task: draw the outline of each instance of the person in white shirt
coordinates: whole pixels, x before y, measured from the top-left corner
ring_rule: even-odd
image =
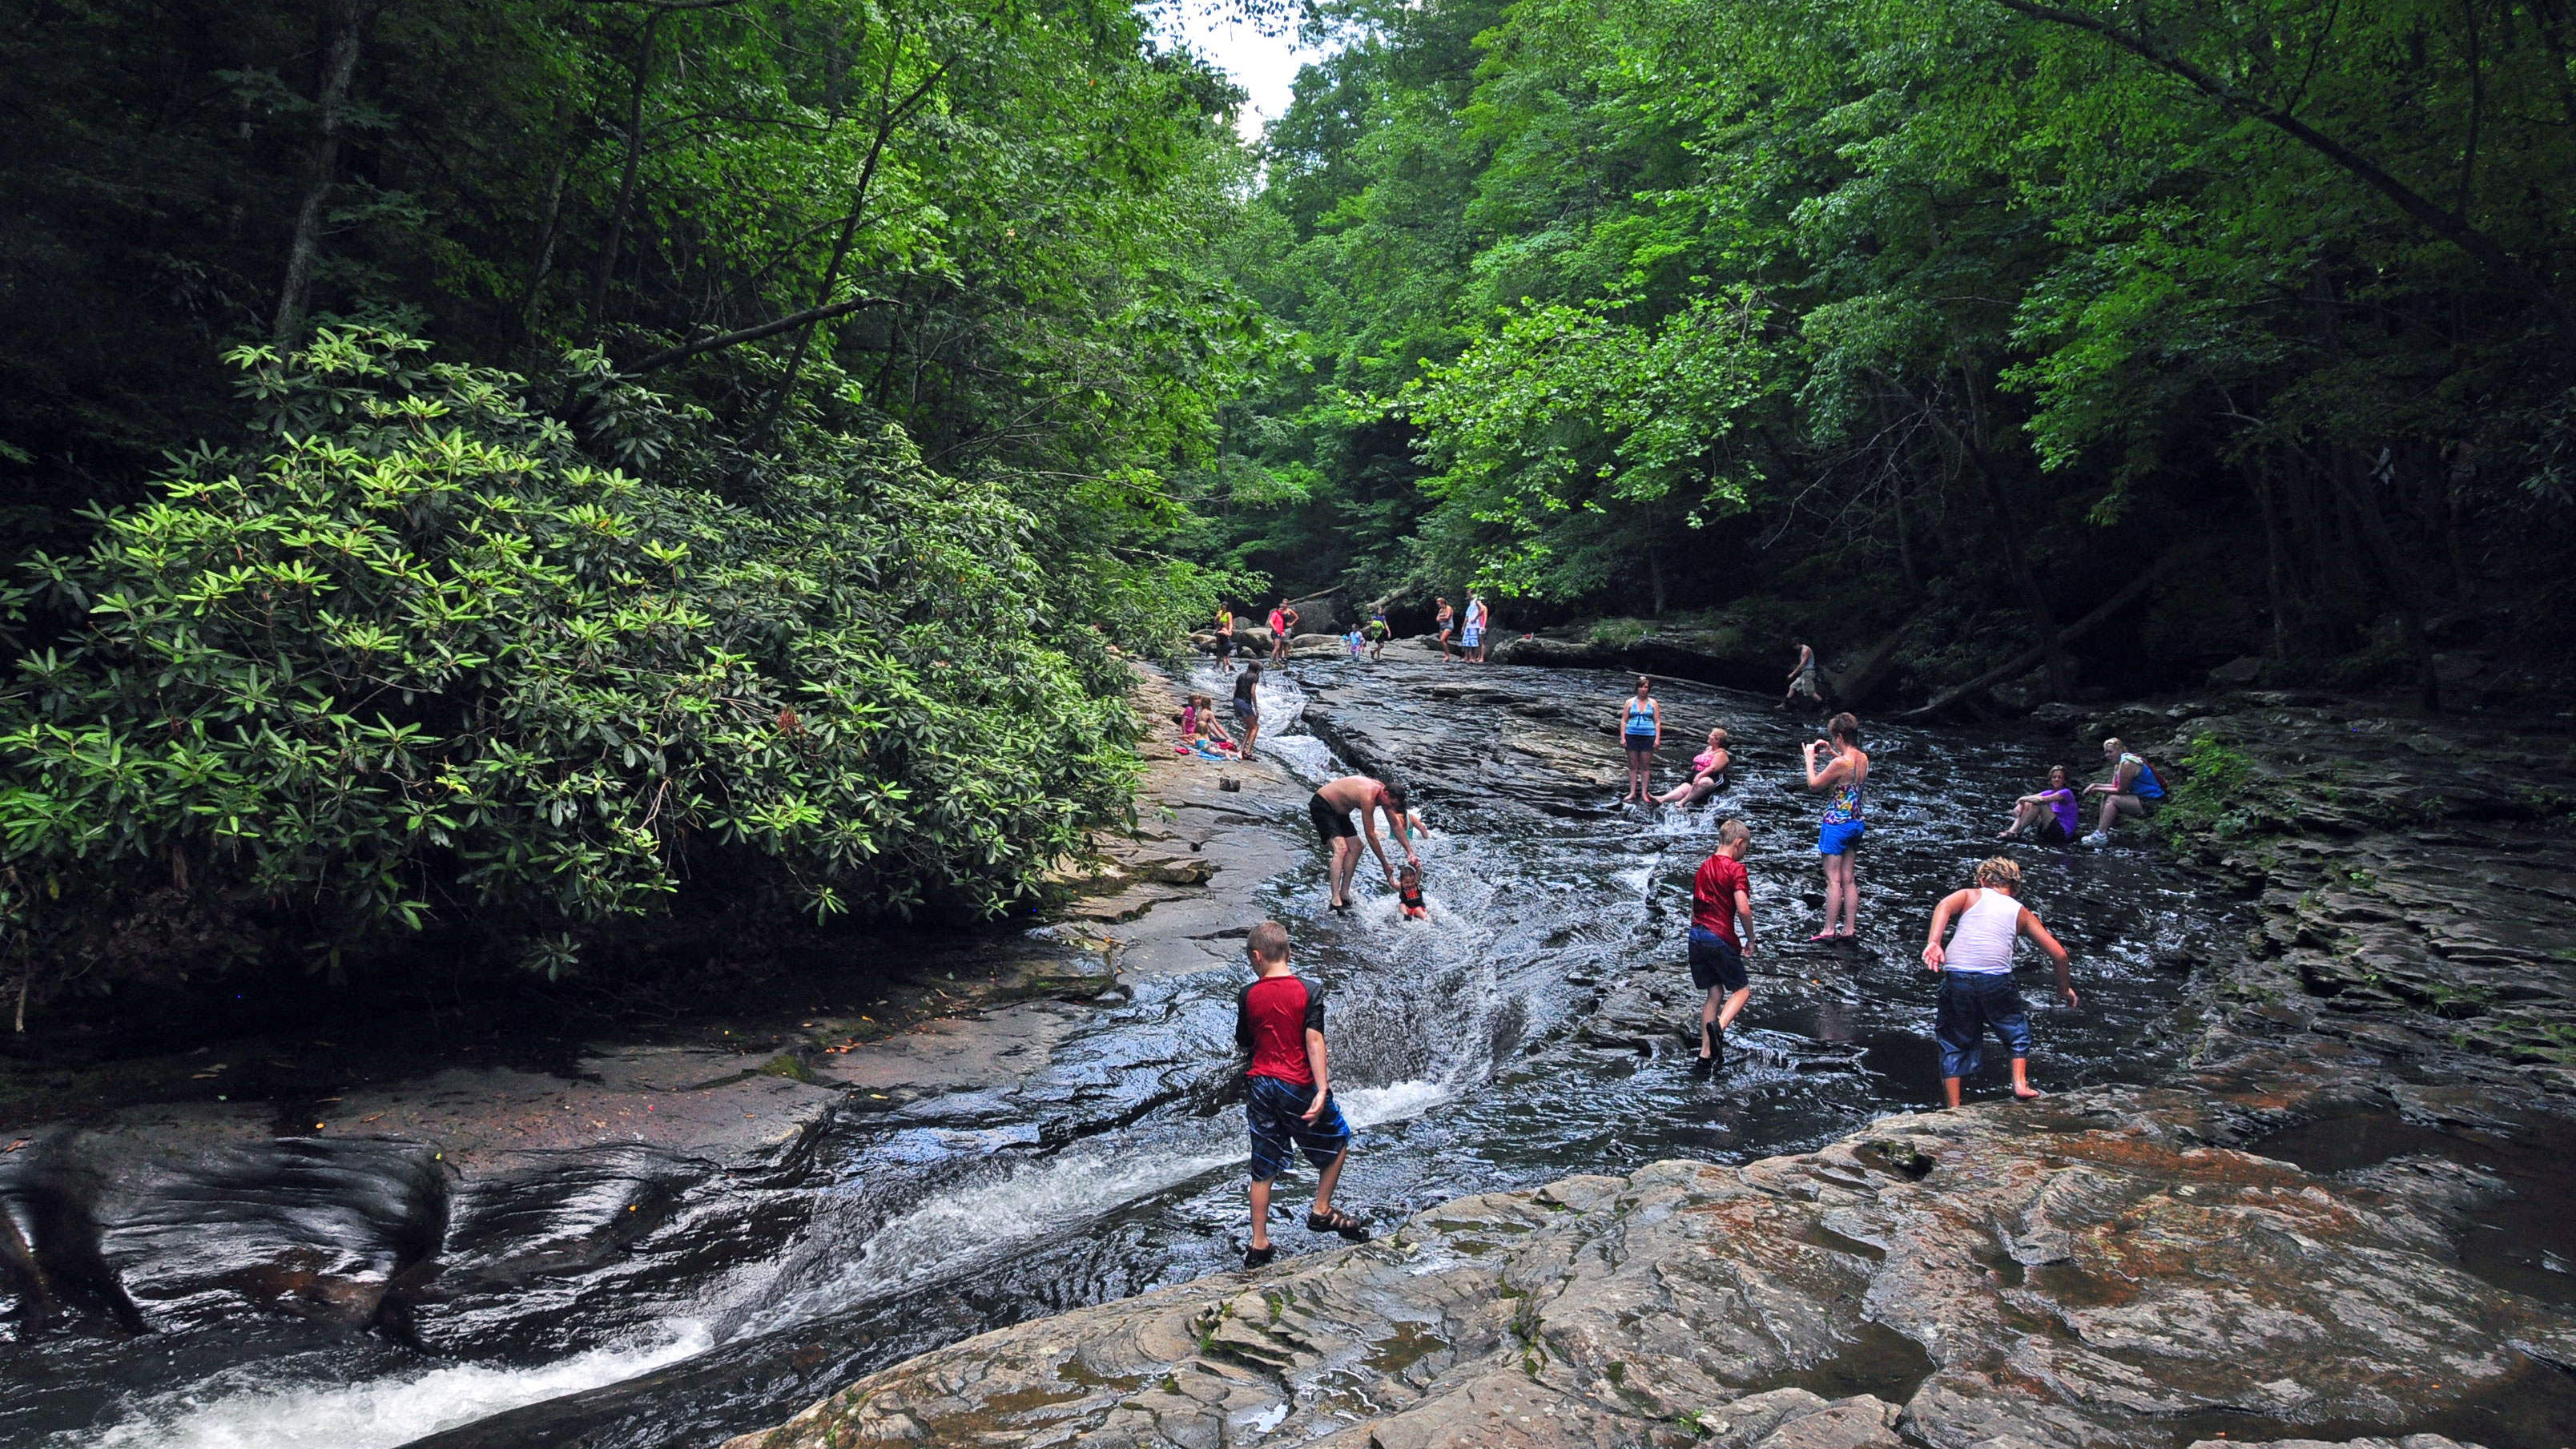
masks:
[[[1989,1026],[2011,1051],[2013,1094],[2023,1100],[2042,1095],[2028,1084],[2027,1061],[2031,1041],[2025,1006],[2012,980],[2012,957],[2019,938],[2029,936],[2053,959],[2061,998],[2070,1010],[2080,1003],[2068,975],[2068,952],[2016,897],[2021,868],[2011,858],[1995,856],[1976,867],[1977,886],[1949,894],[1936,907],[1922,956],[1929,970],[1942,976],[1935,1026],[1945,1095],[1950,1108],[1961,1106],[1962,1078],[1979,1070],[1983,1035]],[[1958,926],[1944,949],[1943,936],[1955,917]]]

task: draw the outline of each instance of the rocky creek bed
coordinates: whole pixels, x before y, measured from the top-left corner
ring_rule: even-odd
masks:
[[[1719,809],[1751,818],[1766,949],[1737,1063],[1713,1086],[1684,1072],[1691,993],[1674,960],[1682,890],[1719,812],[1618,811],[1609,676],[1453,666],[1401,649],[1381,668],[1301,661],[1272,707],[1310,722],[1254,767],[1158,764],[1154,809],[1065,922],[961,965],[1023,998],[769,1071],[604,1044],[573,1072],[500,1085],[484,1077],[385,1084],[306,1132],[303,1106],[155,1108],[40,1133],[0,1162],[15,1298],[0,1435],[13,1443],[699,1445],[812,1408],[737,1445],[950,1444],[2146,1444],[2435,1433],[2496,1446],[2566,1444],[2572,1432],[2565,1026],[2575,943],[2561,735],[2451,734],[2287,697],[2064,717],[1996,743],[1948,729],[1881,734],[1861,950],[1790,947],[1814,925],[1811,803],[1786,780],[1805,728],[1723,691],[1670,691],[1677,726],[1729,722],[1748,769]],[[2039,906],[2077,951],[2086,1010],[2042,1017],[2036,1076],[2051,1098],[1937,1114],[1918,941],[1930,895],[1963,877],[2009,796],[2106,727],[2159,752],[2206,733],[2238,741],[2249,775],[2188,878],[2153,850],[2023,851]],[[1372,1210],[1380,1242],[1332,1252],[1287,1227],[1290,1260],[1246,1275],[1227,1034],[1242,930],[1265,913],[1285,918],[1332,996],[1337,1072],[1364,1133],[1345,1197]],[[1406,927],[1382,898],[1328,922],[1301,801],[1335,757],[1414,779],[1432,813],[1434,922]]]

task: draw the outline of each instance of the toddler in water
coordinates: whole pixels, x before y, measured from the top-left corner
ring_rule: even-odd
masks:
[[[1408,919],[1427,918],[1427,906],[1422,889],[1420,867],[1409,862],[1399,872],[1398,891],[1401,913]]]
[[[1345,643],[1351,659],[1355,661],[1361,658],[1364,645],[1362,632],[1356,626],[1345,635]]]

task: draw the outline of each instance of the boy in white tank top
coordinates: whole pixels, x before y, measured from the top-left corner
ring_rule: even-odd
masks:
[[[2013,1095],[2024,1100],[2040,1095],[2026,1079],[2030,1039],[2026,1008],[2012,980],[2012,957],[2019,938],[2028,935],[2053,959],[2061,999],[2072,1010],[2080,1001],[2069,980],[2067,951],[2015,897],[2021,870],[2009,857],[1994,857],[1976,867],[1977,887],[1954,892],[1938,903],[1922,954],[1928,969],[1942,977],[1935,1027],[1948,1106],[1961,1106],[1962,1078],[1979,1070],[1983,1036],[1989,1025],[2012,1053]],[[1943,935],[1955,917],[1958,923],[1945,951]]]

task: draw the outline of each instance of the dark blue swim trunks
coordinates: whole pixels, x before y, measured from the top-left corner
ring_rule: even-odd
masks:
[[[1322,1111],[1310,1123],[1302,1116],[1313,1100],[1313,1087],[1262,1075],[1249,1076],[1246,1111],[1251,1143],[1250,1179],[1268,1182],[1292,1164],[1296,1149],[1302,1149],[1310,1162],[1319,1169],[1329,1164],[1349,1146],[1351,1131],[1340,1111],[1338,1102],[1329,1096]]]
[[[1745,989],[1749,983],[1749,976],[1736,942],[1728,937],[1702,927],[1693,927],[1689,933],[1689,957],[1694,985],[1703,992],[1722,985],[1729,992]]]

